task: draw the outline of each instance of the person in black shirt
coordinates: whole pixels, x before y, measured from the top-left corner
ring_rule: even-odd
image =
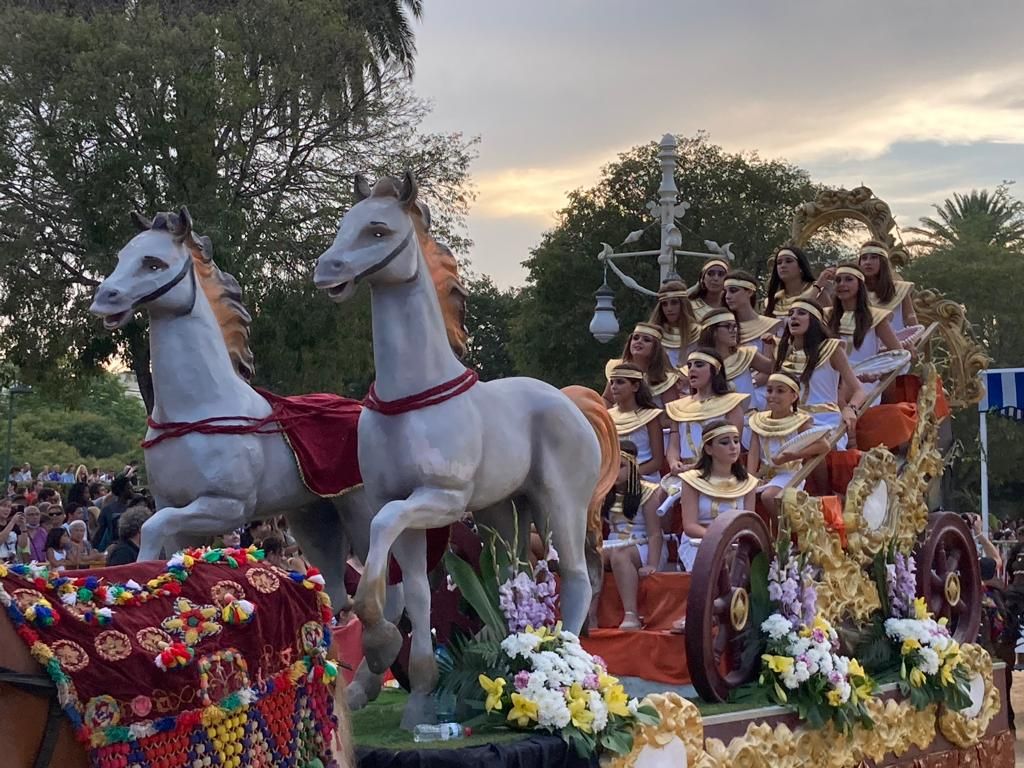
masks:
[[[107,555],[106,566],[123,565],[136,562],[140,551],[141,534],[142,526],[152,513],[146,506],[134,506],[120,515],[118,523],[119,539]]]
[[[128,478],[118,477],[113,482],[111,486],[112,499],[103,507],[97,524],[97,528],[92,538],[92,546],[99,552],[105,551],[118,537],[118,521],[129,505],[128,503],[134,493]]]

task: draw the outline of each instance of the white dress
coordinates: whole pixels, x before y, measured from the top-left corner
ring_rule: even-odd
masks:
[[[740,321],[738,341],[740,346],[753,346],[757,352],[774,358],[774,346],[770,355],[765,352],[765,346],[762,340],[764,336],[772,334],[778,337],[784,331],[785,324],[781,318],[758,315],[755,319],[747,321]]]
[[[750,415],[749,420],[750,429],[758,436],[761,465],[757,473],[763,482],[756,488],[759,492],[770,487],[784,487],[803,464],[800,460],[777,466],[773,458],[780,453],[783,445],[798,434],[802,426],[811,419],[811,415],[800,411],[784,419],[773,419],[768,411],[761,411]],[[800,483],[796,490],[802,489],[804,484]]]
[[[678,333],[669,330],[663,324],[661,327],[663,335],[662,346],[673,368],[679,368],[689,353],[696,345],[699,334],[699,325],[695,323],[691,328],[690,338],[686,345],[682,344],[681,337]]]
[[[854,312],[845,311],[840,321],[839,336],[845,343],[845,351],[851,366],[855,366],[885,350],[877,335],[876,328],[881,322],[889,317],[890,313],[871,307],[872,322],[871,327],[864,336],[860,347],[854,347],[855,327],[856,322]]]
[[[842,416],[838,404],[840,375],[831,364],[831,358],[842,342],[838,339],[827,339],[822,342],[818,362],[809,382],[801,385],[800,408],[811,415],[814,426],[826,426],[833,430],[842,422]],[[784,371],[793,375],[800,381],[806,362],[806,354],[792,348],[782,366]],[[845,433],[835,446],[835,450],[845,450],[847,439]]]
[[[653,452],[648,431],[648,424],[659,417],[662,413],[661,409],[639,409],[635,411],[622,412],[616,405],[609,409],[609,413],[614,421],[619,439],[632,441],[637,449],[637,463],[642,464],[652,459]],[[653,483],[658,483],[661,478],[660,470],[642,476],[646,480]]]
[[[889,302],[882,304],[873,292],[869,292],[868,296],[871,307],[890,313],[889,319],[890,325],[894,333],[898,333],[906,327],[906,323],[903,313],[903,301],[913,288],[913,283],[904,281],[895,281],[895,295]]]
[[[658,488],[658,484],[642,481],[640,505],[632,519],[627,518],[623,512],[623,494],[617,493],[608,517],[609,533],[603,544],[605,549],[634,545],[637,547],[641,563],[647,564],[649,533],[646,528],[646,520],[643,510],[643,506]],[[667,547],[662,547],[661,563],[655,564],[655,568],[660,568],[667,559]],[[659,536],[663,535],[660,529],[654,533]]]
[[[680,443],[680,457],[685,461],[693,460],[699,456],[703,425],[711,420],[724,417],[736,407],[745,403],[750,395],[734,392],[723,395],[715,396],[702,400],[697,400],[691,395],[666,404],[665,412],[672,420],[679,423]]]
[[[713,477],[706,479],[701,477],[699,471],[695,469],[684,472],[680,476],[683,482],[698,490],[697,523],[705,527],[709,526],[713,520],[723,515],[742,510],[745,496],[757,487],[759,480],[750,474],[745,481],[739,481],[735,477],[721,478]],[[701,539],[691,538],[684,533],[680,538],[679,551],[679,559],[686,571],[692,571],[694,562]]]

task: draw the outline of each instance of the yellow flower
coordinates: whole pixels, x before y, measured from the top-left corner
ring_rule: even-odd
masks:
[[[502,707],[501,699],[506,682],[503,678],[491,679],[481,673],[478,678],[479,684],[487,694],[485,705],[485,709],[489,713],[495,710],[501,711]]]
[[[913,687],[921,687],[926,681],[925,673],[921,669],[914,667],[910,673],[910,682]]]
[[[518,693],[512,693],[511,697],[512,707],[507,716],[507,720],[514,723],[522,728],[527,727],[531,721],[536,721],[538,714],[538,703]]]
[[[942,685],[948,686],[954,684],[954,679],[953,674],[958,665],[958,660],[948,659],[942,666],[940,670],[940,677]]]
[[[600,691],[605,691],[609,688],[619,684],[618,678],[601,672],[598,679],[598,683]]]
[[[571,717],[571,723],[581,731],[591,733],[594,714],[587,708],[588,700],[584,697],[572,698],[572,692],[570,689],[570,700],[568,707]],[[577,684],[572,687],[575,688]]]
[[[921,648],[920,642],[914,638],[908,638],[903,641],[901,648],[901,655],[907,655],[916,650]]]
[[[850,658],[848,665],[848,675],[851,677],[867,677],[866,673],[859,661],[855,658]]]
[[[813,624],[813,629],[817,629],[822,631],[826,633],[826,634],[830,632],[832,628],[829,622],[819,615],[815,617]]]
[[[827,696],[827,700],[830,706],[835,707],[839,707],[842,703],[841,697],[841,693],[838,689],[833,689],[828,692]]]
[[[913,606],[914,608],[914,617],[918,620],[925,620],[931,617],[930,616],[924,597],[919,597],[915,599]]]
[[[628,702],[628,697],[625,691],[621,685],[615,685],[608,688],[605,692],[603,698],[609,713],[615,715],[626,717],[629,715]]]
[[[766,662],[772,671],[779,674],[783,674],[792,670],[794,665],[794,660],[792,657],[766,654],[762,656],[762,660]]]

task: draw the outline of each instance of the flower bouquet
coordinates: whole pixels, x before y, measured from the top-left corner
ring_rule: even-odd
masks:
[[[941,703],[953,710],[960,710],[970,705],[968,676],[962,665],[963,659],[959,645],[950,635],[945,617],[936,621],[929,612],[923,597],[915,597],[915,565],[913,558],[896,551],[886,569],[889,616],[884,625],[887,636],[899,646],[900,662],[900,690],[919,711],[933,703]]]
[[[459,638],[440,654],[440,691],[476,706],[485,722],[510,728],[559,734],[583,757],[605,750],[625,755],[632,749],[634,725],[654,725],[660,721],[656,709],[629,698],[620,682],[608,673],[604,661],[584,650],[575,634],[563,630],[557,619],[557,593],[551,567],[558,555],[549,546],[548,557],[534,565],[518,559],[516,551],[492,533],[482,555],[480,574],[451,552],[445,562],[452,580],[486,625],[475,638]]]
[[[810,566],[797,560],[788,541],[781,545],[768,571],[768,591],[773,611],[760,627],[767,637],[766,653],[762,654],[762,670],[759,680],[777,703],[795,706],[800,717],[817,729],[830,722],[841,732],[848,733],[856,723],[869,728],[874,724],[865,704],[875,694],[876,686],[858,661],[838,654],[838,636],[831,624],[817,613],[816,596]]]

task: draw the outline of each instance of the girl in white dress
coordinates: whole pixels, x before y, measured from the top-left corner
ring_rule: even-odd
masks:
[[[741,449],[739,431],[735,426],[720,420],[708,423],[702,439],[700,459],[696,467],[681,474],[683,485],[681,502],[682,506],[683,534],[679,551],[680,560],[686,571],[692,571],[698,548],[707,528],[716,518],[743,510],[754,510],[755,490],[759,482],[756,476],[749,474],[740,459]],[[673,627],[673,631],[682,631],[685,622],[679,621]]]
[[[729,268],[728,262],[721,258],[715,257],[707,260],[702,266],[698,283],[690,292],[694,314],[697,320],[702,322],[705,316],[715,309],[724,308],[724,281]]]
[[[777,500],[784,488],[806,459],[828,452],[829,448],[827,441],[823,437],[805,449],[794,453],[782,452],[781,447],[793,437],[812,428],[813,420],[810,415],[798,409],[800,382],[789,374],[780,371],[770,375],[766,387],[767,410],[756,412],[749,417],[749,426],[752,432],[752,438],[747,458],[747,468],[750,473],[759,477],[762,483],[757,490],[766,509],[774,518],[779,512]],[[803,482],[795,488],[802,489]]]
[[[639,582],[659,569],[665,552],[657,509],[661,493],[659,486],[641,479],[637,462],[637,447],[630,441],[622,441],[619,472],[616,484],[605,499],[601,514],[608,523],[609,533],[603,544],[602,561],[605,569],[612,571],[624,611],[624,617],[619,630],[636,631],[642,626],[637,609],[637,597]],[[595,595],[591,612],[591,626],[596,627],[596,609],[599,595]]]
[[[799,298],[823,300],[828,298],[828,290],[832,275],[831,270],[824,270],[816,281],[806,255],[797,246],[787,246],[780,249],[775,255],[768,286],[765,312],[767,316],[783,319],[787,317],[791,302]]]
[[[658,302],[648,322],[660,328],[662,332],[662,346],[672,366],[678,368],[696,342],[700,327],[695,318],[685,283],[680,280],[669,280],[662,284],[657,296]]]
[[[606,376],[610,381],[611,371],[621,363],[629,363],[638,367],[645,375],[645,379],[658,406],[662,407],[665,403],[673,401],[679,397],[680,374],[670,363],[662,346],[662,332],[659,326],[648,323],[638,323],[627,341],[621,358],[609,360],[606,366]],[[613,402],[608,384],[602,396],[609,404]]]
[[[641,475],[650,482],[656,483],[660,481],[664,455],[664,446],[662,438],[663,412],[655,403],[640,368],[634,364],[622,363],[611,370],[609,384],[610,393],[615,404],[608,411],[614,421],[619,439],[632,441],[637,450],[637,461]]]
[[[847,427],[847,432],[836,445],[837,450],[844,450],[849,442],[855,443],[856,415],[866,396],[861,384],[854,374],[839,339],[830,337],[821,306],[809,299],[797,299],[791,303],[785,330],[777,353],[776,366],[799,380],[801,385],[800,407],[811,414],[814,424],[835,428],[843,421]]]
[[[727,309],[719,309],[707,315],[704,320],[699,342],[701,346],[714,348],[723,359],[724,363],[725,377],[734,391],[749,395],[750,399],[745,404],[747,411],[764,409],[764,387],[758,387],[754,377],[755,371],[767,377],[774,369],[774,360],[760,353],[754,345],[739,345],[739,325],[733,312]],[[745,438],[744,445],[749,442]]]
[[[864,275],[855,263],[846,263],[836,268],[835,281],[835,298],[827,321],[832,334],[844,341],[846,354],[851,365],[855,366],[887,349],[900,349],[901,346],[888,322],[889,313],[870,306]],[[862,379],[875,380],[876,376]]]
[[[885,245],[876,241],[868,241],[860,248],[858,264],[865,278],[866,285],[869,291],[868,300],[871,306],[890,313],[889,322],[893,332],[897,334],[905,328],[918,324],[912,298],[913,283],[894,279],[893,272]]]
[[[666,414],[670,422],[670,436],[668,448],[669,466],[674,475],[692,467],[700,455],[702,425],[713,419],[723,419],[741,429],[743,425],[744,405],[749,398],[747,394],[732,391],[725,377],[723,359],[713,348],[699,348],[688,355],[687,368],[687,377],[692,394],[666,404]]]

